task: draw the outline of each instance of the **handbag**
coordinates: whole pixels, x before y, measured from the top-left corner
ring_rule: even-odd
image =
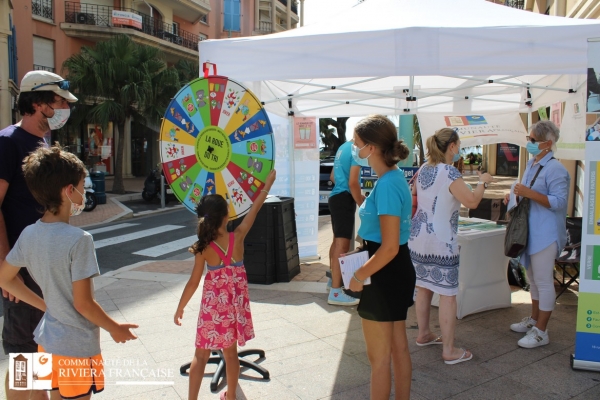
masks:
[[[416,183],[416,179],[420,170],[420,168],[413,176],[409,182],[408,183],[409,187],[411,188],[412,200],[412,210],[411,219],[416,213],[416,211],[418,206],[418,202],[416,190],[414,186]]]
[[[515,258],[522,254],[527,245],[528,237],[528,219],[530,207],[530,199],[524,198],[519,201],[517,197],[517,205],[507,212],[510,219],[507,225],[504,246],[504,252],[507,257]],[[530,189],[534,184],[536,179],[543,167],[541,164],[540,167],[534,177],[530,185]]]

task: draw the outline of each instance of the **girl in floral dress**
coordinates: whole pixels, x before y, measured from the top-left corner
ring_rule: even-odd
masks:
[[[206,265],[208,270],[204,281],[203,292],[197,328],[196,349],[189,371],[189,399],[198,399],[200,387],[205,368],[212,351],[223,350],[225,360],[228,391],[221,393],[220,400],[235,400],[240,367],[237,351],[237,344],[244,346],[246,342],[254,337],[254,333],[250,310],[247,278],[243,262],[245,237],[255,221],[258,212],[263,204],[276,177],[274,170],[269,173],[262,189],[241,224],[231,233],[227,231],[229,208],[227,201],[221,195],[206,195],[200,201],[196,210],[199,218],[198,229],[198,241],[189,249],[195,256],[194,268],[188,282],[185,287],[174,317],[175,324],[181,325],[184,309],[198,287]]]

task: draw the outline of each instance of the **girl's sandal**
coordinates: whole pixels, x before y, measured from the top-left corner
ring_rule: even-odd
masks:
[[[222,400],[226,400],[227,398],[227,392],[225,391],[226,392],[222,392],[220,395],[219,399]]]

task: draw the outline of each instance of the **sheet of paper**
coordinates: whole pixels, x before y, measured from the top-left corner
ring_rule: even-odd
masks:
[[[507,210],[510,210],[517,205],[515,193],[514,195],[514,188],[517,182],[519,181],[515,181],[511,186],[510,193],[509,201],[507,205]]]
[[[355,253],[345,256],[339,258],[340,266],[343,282],[345,288],[350,288],[350,282],[355,271],[364,265],[368,261],[369,257],[367,251],[360,251],[362,252]],[[370,277],[365,280],[364,285],[367,285],[371,283]]]

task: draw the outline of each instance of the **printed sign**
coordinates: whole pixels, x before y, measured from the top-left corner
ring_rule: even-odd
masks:
[[[417,114],[422,136],[423,143],[438,130],[444,127],[448,127],[456,130],[461,140],[461,147],[470,147],[479,145],[499,143],[512,143],[524,147],[526,146],[526,139],[527,133],[524,125],[518,112],[514,113],[475,115],[469,115],[455,116],[439,113],[421,113]]]
[[[112,25],[119,25],[130,26],[134,27],[138,29],[142,29],[142,17],[139,15],[132,12],[123,11],[117,10],[112,10]]]
[[[311,149],[317,147],[316,132],[316,118],[299,117],[294,119],[294,149]]]

